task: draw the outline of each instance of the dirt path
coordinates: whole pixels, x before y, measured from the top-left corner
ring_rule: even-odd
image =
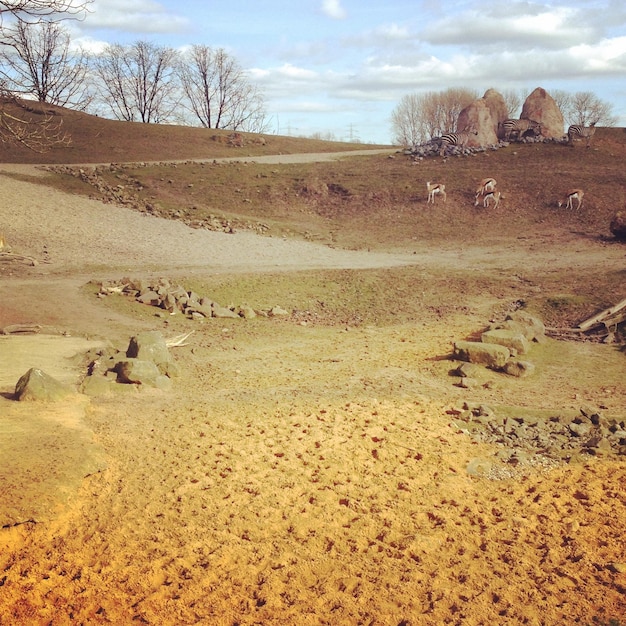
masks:
[[[626,614],[625,463],[589,459],[587,463],[518,467],[498,481],[468,473],[468,468],[492,464],[502,469],[496,446],[477,443],[451,427],[451,409],[469,400],[493,406],[514,405],[573,411],[590,403],[615,416],[626,404],[623,356],[609,346],[571,346],[565,368],[546,345],[537,377],[512,381],[492,372],[471,391],[454,386],[444,355],[454,340],[473,333],[482,321],[461,308],[440,319],[425,305],[423,318],[393,327],[329,328],[264,321],[256,326],[224,321],[197,330],[192,344],[174,353],[183,373],[170,393],[146,391],[50,408],[17,406],[10,396],[15,380],[25,367],[23,338],[1,338],[0,427],[3,437],[2,457],[21,460],[1,486],[4,520],[42,520],[0,529],[0,624],[86,624],[288,624],[537,625],[601,623]],[[57,337],[34,339],[25,350],[35,363],[58,364],[55,374],[69,380],[79,374],[68,352],[83,349],[83,337],[113,339],[120,345],[141,326],[172,332],[176,324],[127,316],[82,295],[80,289],[88,280],[134,276],[206,276],[231,272],[415,266],[426,273],[449,271],[522,278],[547,267],[575,272],[599,264],[615,270],[625,266],[624,249],[567,235],[544,232],[497,243],[421,248],[406,254],[355,253],[292,240],[193,230],[177,223],[59,193],[1,175],[0,229],[15,251],[39,259],[37,267],[0,263],[0,325],[30,322],[58,331]],[[38,485],[45,499],[19,490],[19,480]],[[68,464],[73,449],[87,452]],[[10,356],[20,341],[21,359]]]

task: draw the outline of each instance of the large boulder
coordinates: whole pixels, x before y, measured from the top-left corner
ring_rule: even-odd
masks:
[[[541,124],[542,136],[548,138],[562,138],[564,135],[564,121],[563,116],[555,100],[547,93],[545,89],[538,87],[528,96],[523,106],[520,118],[533,120]]]
[[[491,109],[488,103],[483,97],[476,100],[462,110],[459,115],[457,122],[457,131],[462,132],[472,129],[476,131],[476,135],[472,134],[467,143],[467,147],[477,147],[497,144],[498,140],[496,132],[497,126],[497,120],[494,120]]]
[[[509,117],[508,112],[508,108],[503,96],[500,93],[493,89],[488,89],[485,93],[482,98],[490,112],[493,125],[493,129],[496,134],[501,124]]]

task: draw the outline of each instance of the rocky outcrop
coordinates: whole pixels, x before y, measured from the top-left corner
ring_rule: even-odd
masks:
[[[564,121],[563,116],[556,102],[548,93],[545,89],[538,87],[526,99],[523,106],[520,118],[533,120],[541,124],[541,133],[543,137],[561,139],[564,137]]]
[[[516,311],[506,316],[503,322],[493,324],[481,334],[481,341],[458,341],[454,343],[453,359],[476,365],[479,365],[517,377],[524,377],[533,373],[535,368],[533,364],[527,360],[517,358],[529,352],[532,342],[540,342],[545,340],[545,326],[541,320],[523,311]],[[468,386],[468,371],[464,364],[457,369],[456,373],[461,379],[460,386]]]
[[[87,374],[80,387],[81,392],[90,396],[103,395],[130,388],[138,389],[143,386],[168,391],[172,385],[172,379],[179,375],[178,367],[171,355],[166,341],[159,331],[147,331],[132,337],[126,351],[120,351],[113,348],[96,349],[87,354]]]
[[[498,138],[497,133],[499,124],[507,118],[507,108],[503,96],[493,89],[489,89],[481,98],[476,100],[460,112],[457,123],[457,129],[461,131],[465,129],[474,129],[477,134],[471,137],[467,145],[471,147],[486,146],[498,144]]]
[[[495,131],[493,127],[493,119],[489,108],[484,100],[478,99],[461,111],[458,118],[457,127],[459,131],[463,131],[467,129],[474,129],[477,134],[471,134],[466,146],[473,147],[484,146],[497,143],[498,139]]]

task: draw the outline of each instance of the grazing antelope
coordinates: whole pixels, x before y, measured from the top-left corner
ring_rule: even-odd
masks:
[[[483,208],[489,208],[489,202],[492,198],[494,201],[493,209],[498,207],[500,200],[502,196],[501,192],[493,190],[485,194],[483,201]]]
[[[563,201],[558,201],[558,206],[561,207],[565,204],[565,208],[569,209],[573,209],[573,202],[576,198],[577,202],[576,210],[580,209],[583,199],[584,194],[583,190],[579,189],[573,189],[568,191]]]
[[[484,179],[480,181],[476,190],[475,197],[475,206],[478,206],[479,201],[479,197],[491,192],[495,191],[497,183],[494,178],[489,177]]]
[[[575,139],[586,139],[586,147],[589,148],[592,139],[595,133],[597,121],[593,122],[587,127],[583,125],[570,125],[567,132],[568,138],[568,144],[573,147],[573,143]]]
[[[430,181],[426,183],[428,194],[428,198],[427,203],[435,203],[435,195],[441,195],[445,204],[446,198],[445,185],[438,183],[431,183]]]

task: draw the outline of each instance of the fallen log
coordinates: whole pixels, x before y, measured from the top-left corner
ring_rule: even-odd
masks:
[[[604,323],[603,320],[612,316],[626,307],[626,299],[625,299],[615,305],[604,310],[582,322],[578,326],[579,329],[584,331],[597,324]]]
[[[14,261],[23,262],[28,264],[32,266],[38,266],[38,261],[31,257],[23,255],[7,252],[0,251],[0,262],[9,262]]]

